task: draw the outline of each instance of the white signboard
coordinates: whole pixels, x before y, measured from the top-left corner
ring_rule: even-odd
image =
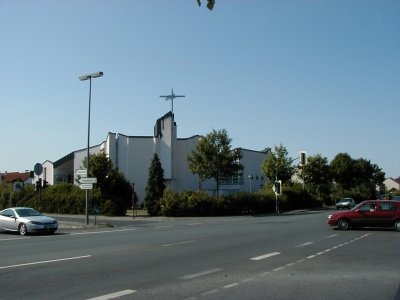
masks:
[[[79,188],[84,190],[93,189],[93,185],[92,184],[84,183],[82,184],[81,185],[80,183]]]
[[[80,183],[85,184],[93,184],[97,183],[97,178],[95,177],[90,178],[86,177],[82,177],[84,178],[80,178],[79,181]]]
[[[76,175],[79,176],[83,177],[87,177],[87,169],[79,169],[77,170],[76,171]]]

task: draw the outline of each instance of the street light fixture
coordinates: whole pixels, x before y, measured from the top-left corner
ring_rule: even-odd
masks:
[[[88,126],[87,145],[87,170],[89,170],[89,157],[90,137],[90,126],[91,106],[91,84],[92,78],[97,78],[103,76],[103,72],[94,72],[96,73],[92,73],[80,76],[78,79],[82,81],[89,80],[90,83],[89,88],[89,99],[88,120]],[[85,225],[89,225],[88,204],[88,190],[86,189],[85,214],[86,216],[85,221]]]

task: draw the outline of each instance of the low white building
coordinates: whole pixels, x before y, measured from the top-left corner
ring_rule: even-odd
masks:
[[[194,150],[200,136],[196,135],[188,138],[177,138],[177,126],[174,120],[174,114],[170,111],[156,121],[153,136],[129,136],[122,134],[108,133],[106,140],[98,145],[90,147],[90,155],[104,151],[118,170],[122,172],[128,181],[133,183],[140,203],[144,201],[149,169],[154,153],[157,153],[162,165],[167,186],[171,186],[175,191],[190,190],[198,190],[200,186],[199,177],[191,173],[188,166],[187,157],[190,152]],[[220,194],[232,194],[240,191],[253,192],[257,191],[267,182],[261,172],[261,166],[270,148],[261,151],[257,151],[240,148],[243,156],[240,162],[244,168],[241,172],[221,183],[220,188]],[[86,157],[87,149],[85,148],[71,153],[54,162],[47,161],[43,163],[43,173],[39,176],[35,176],[35,182],[40,177],[51,185],[61,182],[66,182],[78,184],[76,171],[83,168],[83,161]],[[216,182],[211,179],[201,183],[201,188],[211,193],[216,192]]]
[[[400,178],[394,179],[390,177],[388,179],[387,177],[383,183],[387,192],[397,191],[400,190]]]

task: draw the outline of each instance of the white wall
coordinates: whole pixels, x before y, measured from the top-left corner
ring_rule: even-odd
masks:
[[[135,184],[135,191],[139,198],[139,203],[144,201],[149,169],[154,153],[156,153],[160,159],[167,185],[171,185],[175,191],[190,190],[198,190],[200,185],[199,179],[198,175],[194,175],[190,172],[187,161],[187,156],[195,147],[200,137],[199,135],[184,139],[177,139],[177,130],[173,113],[168,113],[156,121],[155,132],[159,129],[158,136],[127,136],[122,134],[108,133],[106,141],[101,144],[90,148],[90,154],[99,153],[102,149],[111,160],[114,166],[120,170],[129,182]],[[243,183],[234,186],[230,185],[220,186],[221,189],[249,192],[250,188],[249,174],[253,174],[252,187],[252,192],[256,191],[265,183],[266,179],[262,178],[261,169],[261,165],[265,158],[266,153],[252,150],[241,149],[243,156],[241,163],[244,167],[243,174]],[[73,158],[59,167],[59,171],[65,172],[74,177],[73,182],[77,184],[76,170],[83,168],[83,161],[87,153],[85,148],[77,151],[73,152]],[[202,188],[214,194],[216,187],[215,180],[211,179],[202,183]],[[54,178],[55,173],[48,173],[47,177],[50,184],[50,178]],[[47,168],[48,172],[53,172],[50,161]],[[171,176],[173,180],[171,183]]]

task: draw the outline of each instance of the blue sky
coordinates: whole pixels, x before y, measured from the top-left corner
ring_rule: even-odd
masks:
[[[0,0],[0,113],[1,119],[0,172],[33,169],[35,162],[54,161],[75,150],[86,148],[89,82],[80,82],[78,76],[101,70],[105,76],[92,81],[91,145],[101,143],[110,132],[141,136],[152,136],[155,120],[171,110],[171,104],[158,96],[173,92],[187,96],[174,100],[174,111],[178,129],[178,137],[183,138],[225,128],[232,139],[232,146],[258,150],[283,144],[293,158],[303,149],[310,155],[321,154],[331,160],[340,152],[348,153],[355,159],[362,157],[380,166],[387,176],[400,177],[400,140],[399,136],[400,86],[400,0],[339,0],[335,1],[315,0],[251,0],[217,0],[214,12],[198,6],[195,0]]]

